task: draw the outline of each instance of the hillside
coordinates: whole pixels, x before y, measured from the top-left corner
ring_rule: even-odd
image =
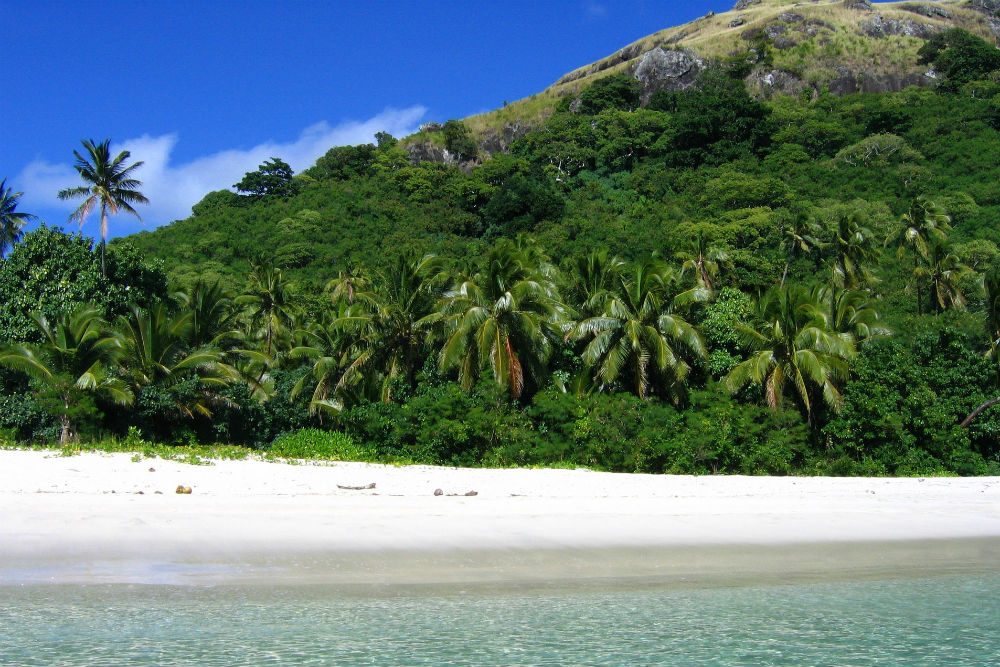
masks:
[[[466,119],[466,123],[488,149],[501,149],[513,139],[549,116],[563,97],[574,97],[601,76],[652,69],[662,58],[659,50],[684,54],[661,68],[662,79],[651,76],[651,86],[683,87],[691,84],[691,68],[698,69],[704,60],[719,60],[744,54],[748,46],[764,40],[774,46],[772,61],[755,65],[746,77],[747,85],[759,95],[814,93],[828,90],[837,93],[898,91],[909,85],[928,85],[927,68],[916,65],[916,52],[925,38],[946,28],[959,27],[1000,44],[1000,4],[991,0],[942,0],[868,3],[863,0],[739,0],[733,10],[703,17],[690,23],[661,30],[628,45],[605,58],[567,73],[545,90],[497,110]]]

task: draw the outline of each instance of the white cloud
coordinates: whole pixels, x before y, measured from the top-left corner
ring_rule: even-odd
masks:
[[[171,155],[180,138],[177,134],[157,136],[144,135],[112,146],[113,155],[122,150],[129,150],[133,159],[145,162],[135,174],[143,183],[141,190],[150,200],[150,205],[138,207],[147,230],[189,215],[191,207],[210,191],[229,188],[267,159],[278,156],[298,172],[310,166],[331,147],[371,142],[376,132],[385,131],[398,137],[414,133],[427,110],[422,105],[405,109],[389,109],[367,120],[343,122],[335,126],[321,122],[304,129],[296,140],[286,143],[269,141],[245,150],[225,150],[180,164],[171,162]],[[80,184],[78,176],[70,163],[55,164],[39,160],[28,164],[15,181],[24,193],[22,210],[49,209],[69,213],[79,205],[79,201],[59,201],[55,194],[60,190]],[[85,231],[96,232],[97,217],[92,215],[85,225]]]

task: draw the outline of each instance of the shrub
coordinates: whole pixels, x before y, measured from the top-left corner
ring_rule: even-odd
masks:
[[[377,455],[373,448],[357,444],[350,436],[342,432],[328,431],[312,428],[308,428],[281,435],[273,441],[269,451],[273,454],[287,458],[318,459],[337,461],[356,461],[373,462],[377,460]]]

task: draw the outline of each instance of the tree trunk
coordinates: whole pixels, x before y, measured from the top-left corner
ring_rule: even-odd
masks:
[[[966,428],[972,423],[979,414],[996,404],[1000,404],[1000,397],[997,397],[982,404],[966,417],[961,424],[961,427]]]
[[[101,234],[101,265],[102,277],[106,278],[106,272],[105,253],[107,233],[107,212],[106,208],[102,203],[101,214],[100,232]]]
[[[780,283],[780,287],[784,286],[788,271],[789,267],[789,263],[787,260],[784,266],[784,269]]]
[[[70,419],[68,413],[69,407],[69,403],[68,399],[64,397],[64,413],[60,417],[61,426],[60,445],[64,446],[70,443],[73,439]]]

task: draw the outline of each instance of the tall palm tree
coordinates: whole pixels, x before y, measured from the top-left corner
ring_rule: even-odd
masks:
[[[921,269],[930,259],[932,247],[946,242],[948,233],[951,231],[950,218],[941,207],[922,195],[915,199],[906,213],[902,215],[895,231],[887,240],[887,244],[895,246],[898,258],[902,259],[907,251],[913,252],[914,260],[913,274],[914,274],[918,314],[922,314],[924,301],[921,287]]]
[[[839,216],[834,233],[832,247],[831,267],[833,285],[845,289],[859,289],[875,282],[875,278],[868,265],[874,260],[876,252],[873,243],[873,234],[862,222],[857,214],[850,213]]]
[[[914,273],[918,284],[926,282],[929,288],[931,306],[937,314],[949,309],[963,310],[966,303],[965,295],[962,290],[961,281],[973,271],[964,264],[945,242],[932,242],[928,249],[928,255],[923,266],[918,267]]]
[[[357,375],[377,376],[380,400],[391,401],[392,382],[401,377],[411,386],[427,345],[429,332],[420,322],[433,312],[439,293],[443,274],[440,261],[433,254],[418,258],[400,257],[390,269],[376,282],[374,291],[361,293],[357,296],[365,309],[355,309],[344,323],[359,337],[359,351],[344,373],[339,384],[350,384],[358,379]]]
[[[748,385],[760,386],[769,407],[776,411],[782,405],[785,393],[791,386],[808,420],[812,423],[817,393],[828,406],[838,411],[842,398],[837,383],[846,380],[855,351],[853,337],[840,335],[832,329],[823,313],[824,305],[805,289],[793,286],[775,288],[766,293],[758,304],[756,326],[741,324],[738,331],[751,356],[732,369],[725,379],[726,389],[735,394]]]
[[[234,300],[217,281],[209,283],[198,279],[188,292],[179,292],[174,296],[181,309],[181,315],[184,319],[187,343],[193,348],[214,345],[224,349],[240,339],[238,315]]]
[[[640,397],[656,392],[675,398],[681,397],[690,366],[685,358],[704,357],[706,353],[704,342],[697,330],[676,312],[692,303],[706,301],[710,296],[709,288],[702,286],[678,293],[676,286],[679,279],[661,260],[650,259],[638,263],[622,274],[604,304],[603,313],[580,321],[571,332],[571,338],[588,341],[581,356],[599,384],[605,386],[621,384]]]
[[[988,355],[1000,363],[1000,268],[994,268],[986,273],[983,278],[985,295],[986,319],[986,333],[989,344]],[[997,370],[1000,372],[1000,365]]]
[[[681,275],[689,271],[694,274],[696,284],[709,290],[714,290],[714,281],[720,270],[720,264],[728,260],[728,255],[719,247],[710,245],[709,241],[703,232],[700,231],[692,238],[688,252],[678,254],[683,261]]]
[[[160,302],[146,310],[134,305],[128,314],[119,318],[118,327],[122,335],[124,354],[121,361],[126,376],[136,392],[154,384],[166,388],[185,380],[196,379],[199,391],[193,399],[176,402],[177,410],[189,417],[199,414],[208,417],[212,415],[211,404],[219,400],[218,392],[240,377],[236,370],[223,362],[222,353],[218,348],[208,345],[192,348],[189,343],[190,319],[183,313],[176,315],[170,312],[166,303]]]
[[[282,271],[269,262],[252,265],[249,281],[248,292],[236,298],[237,304],[248,308],[248,315],[258,340],[262,340],[263,344],[262,352],[271,359],[275,356],[275,339],[279,333],[289,327],[293,320],[292,296],[289,284],[284,278]]]
[[[834,287],[820,287],[813,291],[813,299],[822,306],[830,329],[843,336],[850,336],[856,345],[871,339],[889,336],[893,333],[882,321],[870,294],[864,290],[844,290]]]
[[[85,219],[94,208],[100,206],[100,225],[102,273],[106,275],[105,250],[108,232],[108,215],[123,211],[141,219],[133,204],[148,204],[148,200],[138,189],[143,183],[134,177],[134,172],[145,163],[141,161],[129,165],[130,151],[122,151],[112,158],[109,139],[95,145],[94,140],[83,140],[83,145],[87,153],[86,157],[74,149],[76,160],[74,167],[86,185],[61,190],[57,196],[63,200],[84,198],[84,202],[70,215],[70,220],[78,222],[81,228]]]
[[[102,395],[119,404],[127,405],[133,401],[134,395],[123,380],[110,376],[107,370],[116,366],[123,352],[122,340],[117,334],[110,332],[96,307],[85,305],[52,321],[37,313],[33,317],[43,341],[35,345],[19,344],[0,349],[0,365],[24,372],[61,404],[58,412],[61,426],[60,443],[66,444],[76,439],[72,416],[74,409],[85,394]]]
[[[33,214],[16,211],[22,192],[14,192],[6,184],[6,178],[0,182],[0,258],[3,258],[8,248],[13,248],[14,244],[20,240],[22,228],[28,221],[37,218]]]
[[[618,257],[609,256],[607,250],[600,250],[575,258],[569,271],[568,301],[582,317],[592,317],[604,312],[605,305],[620,284],[622,274],[627,264]]]
[[[295,398],[311,385],[313,386],[309,407],[310,414],[322,417],[323,413],[337,414],[344,408],[344,395],[350,390],[343,380],[345,372],[349,367],[353,350],[354,335],[351,330],[354,326],[353,318],[360,309],[359,304],[349,304],[344,299],[338,303],[336,312],[326,313],[320,320],[297,332],[302,340],[288,354],[293,359],[306,359],[312,362],[311,373],[303,376],[292,389],[290,397]]]
[[[785,255],[785,263],[780,285],[784,285],[791,262],[800,255],[807,255],[822,248],[823,244],[820,240],[820,229],[818,224],[806,214],[802,213],[795,216],[783,230],[783,237],[781,243],[781,247]]]
[[[540,384],[548,358],[561,333],[560,326],[566,312],[554,282],[512,242],[502,241],[490,251],[481,270],[445,293],[437,312],[424,319],[422,324],[439,324],[443,327],[445,340],[439,355],[439,367],[446,372],[455,370],[463,387],[470,388],[487,367],[497,384],[513,398],[518,399],[529,384]]]

